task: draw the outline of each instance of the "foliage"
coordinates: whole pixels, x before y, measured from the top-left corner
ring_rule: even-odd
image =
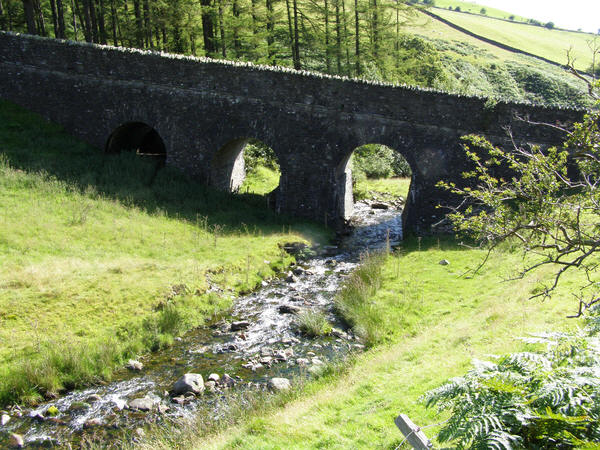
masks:
[[[275,152],[265,144],[257,140],[251,140],[244,148],[244,158],[245,168],[247,172],[253,172],[259,167],[265,167],[275,171],[279,171],[279,166]]]
[[[437,406],[439,411],[450,411],[451,415],[437,437],[441,443],[450,442],[460,448],[575,448],[600,440],[600,342],[592,329],[574,334],[554,333],[535,336],[526,341],[546,344],[547,350],[516,353],[498,358],[493,362],[476,361],[474,368],[464,376],[453,379],[438,388],[428,392],[423,398],[428,407]]]
[[[405,158],[398,152],[386,146],[377,144],[367,144],[356,149],[353,154],[353,170],[356,180],[360,181],[364,175],[368,178],[388,178],[391,176],[408,177],[412,174],[411,169]]]
[[[530,258],[521,275],[543,265],[551,264],[557,268],[554,282],[546,286],[538,295],[549,295],[566,271],[574,269],[585,273],[587,281],[581,286],[582,292],[591,291],[591,301],[596,302],[598,285],[596,256],[600,245],[600,236],[596,221],[600,213],[600,190],[597,185],[600,174],[600,158],[597,151],[600,142],[599,116],[597,112],[586,115],[583,122],[575,125],[563,147],[544,150],[536,146],[529,150],[517,147],[510,153],[493,146],[483,138],[472,136],[465,138],[465,149],[474,166],[473,170],[463,175],[472,185],[460,188],[453,184],[440,183],[462,198],[464,208],[459,208],[449,215],[457,231],[469,233],[481,242],[493,248],[501,242],[511,239],[516,239]],[[572,157],[578,173],[569,171]],[[580,306],[588,304],[580,297]]]

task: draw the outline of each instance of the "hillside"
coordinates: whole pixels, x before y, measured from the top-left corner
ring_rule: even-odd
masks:
[[[582,71],[589,71],[592,64],[592,52],[588,46],[589,42],[596,40],[600,47],[600,37],[593,34],[554,29],[490,17],[478,14],[470,14],[462,12],[451,11],[443,8],[433,8],[432,12],[453,23],[467,29],[472,32],[533,54],[538,55],[561,64],[567,64],[567,51],[571,51],[571,55],[575,60],[575,67]]]

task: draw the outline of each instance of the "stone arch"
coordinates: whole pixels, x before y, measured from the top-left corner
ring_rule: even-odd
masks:
[[[274,150],[263,141],[253,138],[247,137],[231,139],[219,148],[213,155],[210,162],[209,183],[211,186],[224,191],[236,193],[243,192],[242,188],[251,167],[246,167],[246,151],[251,147],[263,147],[276,161],[277,170],[279,170],[279,159]],[[260,194],[267,195],[271,192],[262,192]],[[272,186],[275,191],[277,186]],[[279,178],[276,183],[279,184]]]
[[[340,219],[347,220],[352,216],[354,203],[353,186],[354,188],[353,170],[351,162],[353,154],[359,149],[369,145],[376,145],[385,147],[393,151],[398,157],[402,161],[408,166],[410,174],[410,187],[407,199],[414,184],[414,179],[416,172],[415,162],[411,160],[409,153],[379,142],[369,142],[357,146],[347,153],[343,157],[334,170],[335,198],[336,215]]]
[[[140,122],[127,122],[116,128],[107,140],[105,148],[105,153],[113,154],[120,153],[124,151],[131,151],[144,158],[151,158],[157,161],[161,166],[165,164],[167,156],[166,146],[163,140],[156,130],[146,123]]]

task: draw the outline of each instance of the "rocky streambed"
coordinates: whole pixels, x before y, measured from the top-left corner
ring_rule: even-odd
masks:
[[[29,410],[14,407],[0,413],[0,447],[30,447],[77,446],[92,442],[108,443],[139,439],[144,433],[144,426],[153,423],[193,420],[198,414],[208,412],[215,419],[227,413],[229,399],[246,391],[275,391],[289,389],[294,380],[318,373],[328,363],[364,348],[359,338],[346,328],[333,311],[333,299],[342,281],[357,265],[363,252],[397,244],[401,238],[401,215],[397,205],[361,202],[355,205],[352,232],[336,245],[315,249],[316,255],[301,261],[282,277],[272,280],[256,292],[237,299],[228,314],[208,325],[190,331],[167,350],[151,354],[139,361],[131,361],[115,377],[116,381],[73,392]],[[333,327],[331,334],[311,338],[300,332],[298,325],[298,315],[308,312],[324,314]]]

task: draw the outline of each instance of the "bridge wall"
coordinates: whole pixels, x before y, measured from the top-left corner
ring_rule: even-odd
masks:
[[[487,104],[484,99],[363,82],[277,69],[204,60],[0,33],[0,97],[24,106],[63,126],[67,131],[99,148],[104,148],[111,133],[126,122],[142,122],[154,128],[165,142],[168,164],[178,167],[192,177],[223,188],[235,186],[243,169],[235,158],[235,151],[246,138],[257,138],[274,149],[282,170],[276,205],[280,211],[331,223],[339,219],[348,207],[348,178],[339,172],[354,148],[369,143],[384,144],[402,153],[413,169],[413,183],[404,216],[405,228],[418,233],[426,232],[442,217],[437,205],[455,201],[434,186],[440,179],[461,182],[460,174],[469,167],[459,143],[460,136],[471,133],[483,134],[497,143],[507,143],[506,127],[523,141],[552,145],[564,138],[557,131],[515,120],[515,113],[538,122],[567,123],[580,119],[582,112],[506,103]],[[216,153],[224,147],[226,156]]]

